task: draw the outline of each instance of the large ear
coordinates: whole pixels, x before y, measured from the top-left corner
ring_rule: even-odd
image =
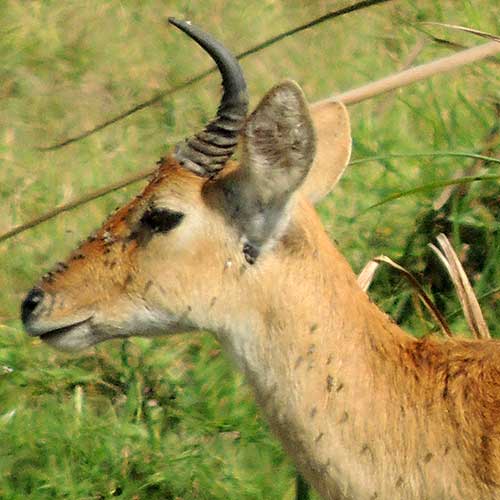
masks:
[[[342,175],[349,161],[351,150],[351,135],[349,115],[344,105],[339,102],[324,102],[310,107],[310,111],[317,137],[316,156],[307,178],[301,188],[301,192],[313,203],[317,203],[331,191]]]
[[[247,242],[258,249],[273,236],[280,222],[285,217],[288,201],[307,176],[315,154],[315,135],[307,104],[301,90],[295,82],[287,81],[273,88],[262,100],[256,109],[249,117],[245,125],[242,136],[242,156],[240,169],[223,180],[223,188],[227,207]]]

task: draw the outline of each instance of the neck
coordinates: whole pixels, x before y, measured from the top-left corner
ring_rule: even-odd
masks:
[[[439,453],[456,465],[458,451],[449,452],[449,429],[443,428],[439,413],[447,411],[438,402],[430,413],[424,406],[437,390],[432,369],[423,374],[414,358],[422,343],[405,333],[372,303],[356,283],[356,278],[346,261],[331,244],[322,230],[311,229],[309,233],[288,234],[280,244],[281,248],[255,269],[254,283],[262,284],[253,302],[250,296],[245,298],[250,305],[226,328],[220,329],[219,338],[240,365],[251,384],[273,430],[305,476],[324,498],[398,498],[404,481],[412,482],[413,498],[432,497],[426,489],[426,482],[439,484],[446,469],[441,465],[433,468],[426,478],[413,466],[420,458],[424,463]],[[441,497],[452,498],[465,488],[457,478],[449,479],[456,482]],[[435,356],[441,356],[436,342],[429,346],[437,349]],[[434,426],[436,432],[429,432],[428,426]]]
[[[314,483],[314,476],[328,473],[336,476],[323,492],[326,497],[333,496],[335,487],[352,489],[349,478],[353,453],[359,454],[364,444],[372,442],[371,432],[377,433],[377,424],[371,430],[359,416],[370,413],[375,398],[385,398],[383,387],[373,387],[377,351],[382,363],[392,356],[396,347],[414,342],[372,304],[361,290],[350,267],[325,236],[322,229],[313,232],[309,219],[307,235],[295,229],[284,238],[275,258],[270,256],[256,267],[246,271],[259,273],[254,282],[262,284],[254,301],[246,297],[251,306],[239,310],[238,318],[218,335],[222,342],[238,363],[255,390],[256,396],[275,432],[298,463],[300,469]],[[363,460],[369,474],[371,450],[367,447]],[[378,336],[374,330],[384,333]]]

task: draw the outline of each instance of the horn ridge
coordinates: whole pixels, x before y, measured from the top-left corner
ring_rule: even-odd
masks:
[[[241,67],[232,53],[213,37],[190,22],[169,18],[169,22],[184,32],[199,44],[214,60],[222,77],[223,95],[217,110],[216,117],[200,132],[178,144],[174,151],[175,158],[184,166],[200,175],[211,176],[220,170],[232,155],[236,146],[238,137],[246,118],[248,106],[248,97],[246,84]]]

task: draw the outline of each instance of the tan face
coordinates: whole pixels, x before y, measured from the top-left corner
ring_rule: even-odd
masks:
[[[220,208],[208,204],[217,204],[216,187],[206,184],[216,184],[179,167],[175,160],[169,159],[161,166],[159,172],[142,194],[114,214],[99,231],[72,253],[66,264],[59,264],[54,271],[45,275],[23,303],[23,320],[29,334],[39,336],[51,345],[64,350],[80,349],[110,338],[184,331],[200,326],[198,318],[202,309],[206,311],[214,297],[220,296],[220,290],[231,274],[223,272],[230,262],[245,260],[239,251],[237,231],[226,223]]]

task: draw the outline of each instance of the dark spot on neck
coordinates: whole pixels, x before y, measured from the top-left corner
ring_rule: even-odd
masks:
[[[362,446],[361,453],[361,455],[368,455],[371,461],[374,462],[375,460],[374,452],[373,451],[370,446],[366,443]]]
[[[149,290],[153,284],[153,282],[152,280],[148,280],[145,286],[143,294],[146,295]]]
[[[339,423],[342,423],[340,424],[347,422],[347,421],[349,417],[348,413],[346,412],[344,412],[339,421]]]
[[[299,356],[296,360],[294,367],[294,369],[296,369],[301,365],[303,361],[303,357],[301,356]]]

